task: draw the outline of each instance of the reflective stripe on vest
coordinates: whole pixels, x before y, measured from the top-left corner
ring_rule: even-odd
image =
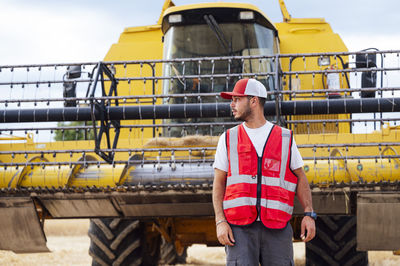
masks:
[[[262,176],[262,185],[273,186],[277,186],[282,187],[289,191],[294,192],[296,191],[296,184],[284,180],[284,178],[279,178]],[[257,179],[252,177],[251,175],[239,175],[234,178],[228,178],[226,185],[227,186],[228,186],[241,183],[256,184],[257,184]]]
[[[228,200],[223,202],[224,209],[226,209],[244,206],[254,206],[256,203],[256,198],[248,197],[242,197],[231,200]],[[263,199],[261,199],[261,206],[267,206],[269,207],[267,208],[280,210],[291,214],[293,211],[293,206],[283,203],[279,201]]]
[[[288,191],[283,193],[289,193],[292,195],[291,199],[288,198],[281,201],[277,200],[269,199],[269,196],[273,198],[278,198],[277,195],[271,195],[261,196],[260,204],[262,208],[278,210],[287,213],[287,215],[291,215],[293,211],[293,200],[297,184],[286,180],[285,179],[288,169],[288,162],[290,149],[291,137],[290,129],[280,128],[282,132],[281,135],[280,164],[274,165],[272,160],[272,164],[268,166],[277,167],[275,171],[279,171],[279,177],[261,176],[261,185],[267,187],[275,188],[279,190]],[[240,125],[229,130],[228,140],[229,142],[228,151],[230,172],[227,179],[226,187],[238,185],[244,185],[257,186],[257,176],[240,173],[239,168],[239,154],[238,150],[239,130]],[[226,210],[239,207],[238,210],[242,207],[254,208],[257,203],[257,195],[248,193],[235,192],[239,194],[226,195],[223,204],[224,211]],[[265,155],[269,151],[263,151],[263,158],[262,163],[265,164],[266,160]],[[271,130],[271,134],[273,130],[280,130],[274,126]],[[254,147],[247,136],[249,143],[245,143]],[[275,139],[278,132],[274,131]],[[248,167],[254,170],[254,166],[250,166]],[[267,142],[265,149],[269,146]],[[278,192],[268,192],[273,194]],[[236,220],[234,216],[231,220]],[[228,222],[230,217],[227,216]],[[244,135],[248,133],[240,133]],[[294,176],[291,172],[290,175]],[[275,160],[277,164],[279,162]],[[280,166],[280,170],[277,169]],[[243,132],[245,132],[243,127]]]
[[[229,164],[232,176],[239,176],[239,164],[237,147],[238,145],[238,126],[235,127],[229,130],[229,148],[230,162]]]

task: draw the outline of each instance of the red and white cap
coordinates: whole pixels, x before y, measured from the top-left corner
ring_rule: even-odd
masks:
[[[264,85],[260,82],[254,79],[241,79],[236,83],[234,88],[232,92],[221,92],[221,97],[225,99],[232,99],[232,96],[256,96],[264,98],[267,98],[267,91]]]

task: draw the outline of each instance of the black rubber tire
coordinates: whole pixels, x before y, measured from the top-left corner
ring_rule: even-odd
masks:
[[[115,266],[122,265],[158,265],[160,242],[160,237],[152,239],[151,244],[146,238],[145,232],[146,232],[144,224],[137,220],[127,219],[119,219],[105,218],[101,219],[90,219],[89,237],[91,241],[89,251],[89,255],[92,256],[92,266],[105,265],[111,265]]]
[[[182,264],[186,263],[187,253],[187,248],[184,248],[182,255],[179,255],[176,250],[174,244],[170,242],[168,242],[163,238],[162,237],[160,248],[160,262],[159,260],[160,265],[169,265]]]
[[[361,266],[368,265],[368,252],[360,252],[356,250],[356,216],[319,216],[316,222],[317,233],[315,238],[306,244],[306,265],[322,265],[339,266],[359,265]]]

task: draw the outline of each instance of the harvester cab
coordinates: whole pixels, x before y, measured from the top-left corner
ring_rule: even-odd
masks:
[[[276,28],[259,9],[251,5],[239,4],[202,4],[179,7],[171,7],[164,12],[161,26],[164,36],[164,46],[163,51],[164,59],[172,62],[164,65],[163,76],[175,76],[179,79],[165,80],[163,84],[163,94],[167,95],[174,94],[196,94],[215,93],[232,90],[235,83],[242,77],[249,77],[256,71],[267,73],[274,72],[276,67],[275,60],[272,56],[278,53],[278,41]],[[273,91],[276,84],[273,74],[258,77],[270,93],[268,97],[271,101],[274,97]],[[193,119],[192,122],[233,122],[232,118]],[[203,103],[215,102],[215,97],[211,96],[202,98]],[[213,130],[217,134],[223,133],[223,127],[218,127]],[[207,129],[204,128],[197,133],[204,135],[208,134]],[[170,103],[183,103],[184,99],[175,99]],[[198,99],[193,97],[186,102],[197,103]],[[212,78],[197,78],[198,74],[209,76]],[[178,136],[180,132],[172,132],[173,136]],[[173,122],[183,122],[183,119],[170,121]],[[220,60],[225,57],[230,57],[230,60]],[[188,134],[195,134],[196,132],[190,130]],[[206,58],[215,58],[212,60],[203,60]],[[247,59],[239,58],[247,55]],[[259,57],[251,60],[251,56]],[[180,60],[191,58],[183,62]]]
[[[169,60],[180,58],[196,58],[201,59],[207,57],[250,56],[271,56],[278,53],[277,32],[272,23],[257,9],[249,5],[233,6],[227,3],[225,7],[218,4],[214,7],[209,5],[205,6],[199,5],[195,7],[190,6],[169,8],[164,14],[162,29],[164,36],[164,59]],[[265,72],[274,71],[275,65],[269,60],[249,60],[234,59],[229,62],[225,61],[218,61],[213,64],[209,61],[203,62],[200,68],[197,61],[193,60],[184,65],[180,64],[166,65],[164,72],[166,76],[184,75],[198,75],[200,69],[204,74],[208,72],[216,75],[212,83],[208,80],[204,80],[200,87],[196,86],[196,82],[191,80],[186,83],[181,80],[174,88],[180,88],[180,91],[167,91],[171,84],[165,83],[165,93],[182,93],[188,91],[202,93],[232,90],[235,83],[239,78],[235,73],[240,73],[244,76],[256,69]],[[273,76],[268,76],[260,79],[269,91],[274,90]],[[227,68],[233,76],[228,79],[224,77],[218,79],[218,74],[225,74]]]

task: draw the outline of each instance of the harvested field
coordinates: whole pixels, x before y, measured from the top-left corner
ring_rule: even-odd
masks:
[[[0,251],[0,265],[20,266],[27,265],[83,265],[91,265],[91,258],[88,254],[88,250],[90,242],[87,236],[87,232],[89,224],[89,220],[50,220],[45,222],[45,230],[47,237],[49,249],[53,252],[49,253],[23,254],[17,254],[7,251]],[[188,256],[187,265],[224,265],[225,254],[224,253],[224,248],[220,247],[207,248],[205,245],[194,245],[188,249]],[[400,256],[393,255],[392,252],[369,252],[369,260],[371,266],[391,266],[400,265]],[[295,257],[295,265],[304,265],[305,249],[303,243],[294,243]]]

